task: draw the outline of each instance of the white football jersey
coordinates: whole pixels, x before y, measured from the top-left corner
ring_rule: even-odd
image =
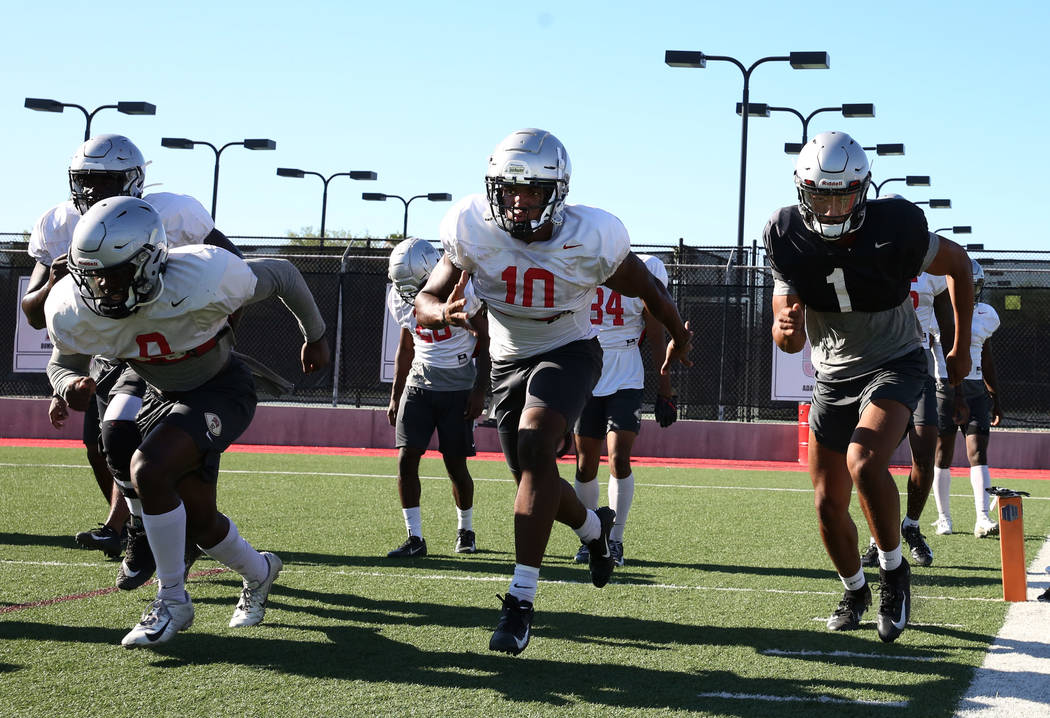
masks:
[[[978,303],[974,308],[972,323],[970,351],[971,357],[971,372],[964,378],[971,380],[983,380],[983,375],[981,365],[981,361],[984,344],[1000,326],[1000,319],[995,309],[990,305],[983,303]],[[946,363],[943,348],[939,342],[933,346],[938,378],[947,379]]]
[[[929,334],[939,332],[933,310],[934,297],[947,290],[947,282],[945,277],[924,272],[917,277],[912,278],[910,294],[923,334],[923,347],[929,348]]]
[[[387,293],[387,309],[399,326],[412,332],[415,356],[413,361],[440,368],[456,368],[469,364],[473,356],[477,342],[476,337],[464,328],[451,325],[441,329],[432,330],[421,327],[416,320],[413,305],[405,302],[391,287]],[[469,280],[464,290],[465,296],[474,296],[472,285]]]
[[[180,361],[192,357],[188,352],[206,345],[225,328],[229,316],[253,296],[257,279],[245,261],[223,249],[204,245],[194,245],[170,250],[160,295],[156,300],[140,307],[128,317],[115,319],[100,316],[88,307],[70,275],[63,278],[51,291],[45,305],[48,331],[54,346],[63,354],[98,355],[131,361],[145,379],[162,390],[184,390],[205,382],[210,376],[188,378]]]
[[[639,341],[645,329],[643,314],[646,305],[640,298],[623,296],[604,286],[599,286],[596,290],[591,308],[591,322],[599,328],[599,340],[603,349],[603,369],[602,374],[593,391],[593,396],[609,396],[622,389],[644,389],[644,369],[639,348]],[[666,286],[669,281],[665,265],[656,257],[649,255],[638,255],[649,271]]]
[[[169,248],[202,243],[215,226],[209,214],[199,202],[191,196],[164,192],[147,194],[142,199],[151,205],[161,216],[168,242]],[[72,201],[68,200],[55,206],[43,214],[37,221],[31,233],[28,248],[28,254],[41,264],[50,266],[56,257],[67,253],[72,241],[74,229],[81,216]]]
[[[527,358],[579,340],[595,337],[597,331],[590,321],[590,309],[596,287],[608,279],[631,250],[627,230],[616,217],[602,210],[582,205],[565,205],[563,224],[549,241],[529,243],[515,239],[498,227],[490,214],[488,202],[484,195],[476,194],[461,199],[448,211],[441,223],[440,235],[446,254],[455,266],[471,274],[476,294],[489,306],[490,353],[493,358],[503,361]]]

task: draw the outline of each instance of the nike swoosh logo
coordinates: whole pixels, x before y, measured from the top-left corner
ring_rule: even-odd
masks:
[[[563,244],[563,249],[567,249],[566,250],[583,246],[582,244],[577,244],[573,245],[565,244],[564,246]]]
[[[122,572],[129,578],[133,578],[137,576],[141,571],[136,571],[129,569],[125,563]]]
[[[515,583],[513,585],[512,583],[512,588],[516,588],[523,589],[527,588],[527,587],[519,585]]]
[[[899,630],[904,630],[907,620],[907,607],[908,599],[906,596],[902,602],[901,612],[899,621],[897,620],[893,621],[894,627]]]
[[[604,542],[604,553],[602,557],[607,558],[611,557],[608,541]]]
[[[523,639],[518,639],[515,635],[514,639],[519,650],[523,649],[528,642],[529,638],[530,629],[531,628],[527,627]]]
[[[188,296],[176,301],[171,301],[172,307],[176,307],[178,306],[188,298]]]
[[[170,617],[159,629],[152,633],[147,633],[146,637],[150,642],[154,642],[159,639],[170,622]]]
[[[882,243],[875,243],[875,245],[874,245],[876,249],[880,249],[891,245],[893,243],[891,242],[884,242]]]

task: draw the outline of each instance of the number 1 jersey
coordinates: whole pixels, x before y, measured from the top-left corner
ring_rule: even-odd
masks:
[[[846,380],[870,373],[892,359],[901,357],[921,346],[921,332],[910,295],[911,279],[924,271],[938,251],[939,237],[929,233],[923,211],[903,198],[868,201],[864,222],[848,246],[828,241],[806,227],[796,205],[779,209],[767,223],[763,239],[774,279],[774,295],[797,295],[805,306],[807,335],[813,348],[812,357],[820,381]]]

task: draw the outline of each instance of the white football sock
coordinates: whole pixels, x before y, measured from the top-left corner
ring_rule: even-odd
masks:
[[[586,518],[584,524],[580,527],[574,530],[581,540],[585,543],[595,540],[601,535],[601,521],[593,510],[588,509]]]
[[[421,524],[421,510],[419,506],[408,508],[402,508],[406,528],[409,535],[412,536],[422,537]]]
[[[626,477],[620,479],[610,475],[608,489],[610,506],[615,512],[614,525],[610,532],[610,540],[622,542],[627,519],[633,500],[635,485],[633,472]]]
[[[902,563],[902,548],[899,543],[896,548],[890,551],[885,552],[880,549],[878,550],[879,562],[880,567],[887,571],[892,571],[898,568]]]
[[[919,522],[909,517],[905,516],[902,521],[902,526],[901,524],[902,529],[906,527],[919,527]]]
[[[249,582],[259,582],[265,579],[269,573],[269,564],[266,559],[245,540],[241,537],[235,524],[229,519],[229,531],[225,538],[213,547],[207,548],[202,547],[204,551],[221,563],[235,571]]]
[[[988,515],[990,496],[984,489],[991,488],[991,481],[989,468],[986,464],[985,465],[972,466],[970,470],[970,481],[974,496],[975,509],[978,519],[990,520]]]
[[[168,512],[154,515],[143,513],[143,523],[156,564],[156,572],[159,588],[157,598],[181,602],[187,600],[184,582],[185,564],[184,560],[186,533],[186,514],[184,505],[180,502],[176,508]]]
[[[538,582],[540,568],[524,565],[519,563],[515,565],[514,574],[508,593],[523,601],[534,603]]]
[[[934,467],[934,495],[939,517],[944,518],[950,518],[950,494],[951,472],[950,467],[943,468],[939,467]]]
[[[866,583],[865,574],[864,576],[863,568],[854,575],[850,577],[838,576],[847,590],[856,591],[862,588]]]
[[[458,529],[469,530],[473,530],[472,519],[473,509],[472,507],[468,509],[461,509],[457,508]]]
[[[596,478],[586,482],[582,482],[577,478],[574,483],[574,489],[581,502],[587,509],[594,510],[598,509],[598,504],[600,493],[600,485]]]

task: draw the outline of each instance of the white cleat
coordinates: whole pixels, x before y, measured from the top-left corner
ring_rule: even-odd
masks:
[[[229,627],[240,627],[253,626],[262,622],[268,595],[273,584],[283,567],[283,563],[279,557],[269,552],[260,552],[269,565],[269,573],[262,581],[255,583],[244,581],[241,596],[234,613],[229,623]]]
[[[127,648],[152,647],[169,641],[177,632],[191,627],[194,619],[194,608],[191,601],[179,602],[156,599],[144,612],[140,621],[121,641],[121,645]]]
[[[999,535],[999,528],[998,524],[987,519],[979,518],[975,525],[974,532],[974,536],[980,538],[995,536]]]
[[[939,517],[936,521],[931,524],[934,527],[936,535],[951,535],[953,532],[953,525],[951,517]]]

